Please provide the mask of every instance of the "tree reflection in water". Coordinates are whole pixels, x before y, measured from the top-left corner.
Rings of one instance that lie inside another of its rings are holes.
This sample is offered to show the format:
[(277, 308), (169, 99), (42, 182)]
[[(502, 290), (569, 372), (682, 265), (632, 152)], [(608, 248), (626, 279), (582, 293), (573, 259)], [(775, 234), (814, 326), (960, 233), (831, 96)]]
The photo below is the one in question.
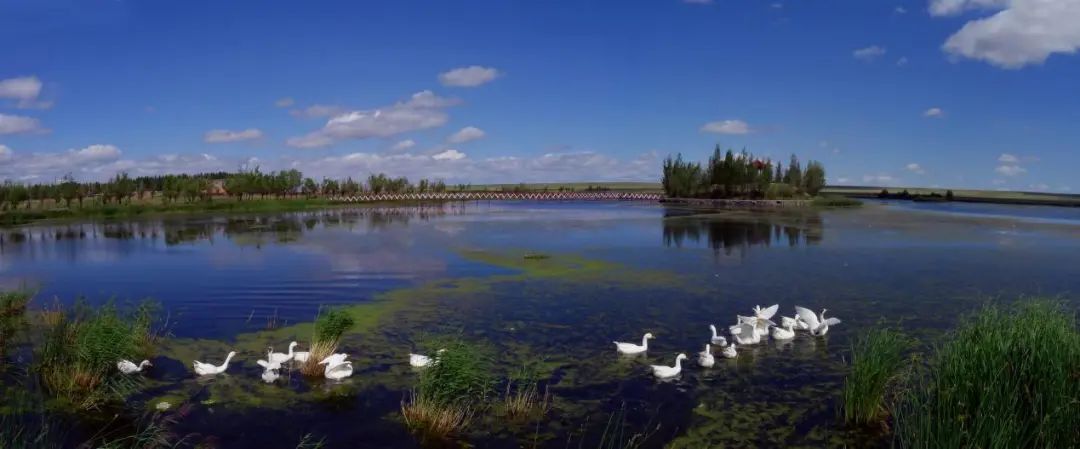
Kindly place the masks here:
[(757, 212), (743, 211), (699, 213), (677, 209), (670, 209), (665, 212), (663, 228), (663, 238), (665, 246), (681, 248), (687, 245), (699, 245), (704, 244), (718, 253), (722, 250), (726, 256), (735, 253), (742, 255), (752, 246), (769, 246), (786, 244), (791, 247), (815, 245), (823, 240), (823, 221), (820, 215), (814, 210), (796, 211), (763, 211)]

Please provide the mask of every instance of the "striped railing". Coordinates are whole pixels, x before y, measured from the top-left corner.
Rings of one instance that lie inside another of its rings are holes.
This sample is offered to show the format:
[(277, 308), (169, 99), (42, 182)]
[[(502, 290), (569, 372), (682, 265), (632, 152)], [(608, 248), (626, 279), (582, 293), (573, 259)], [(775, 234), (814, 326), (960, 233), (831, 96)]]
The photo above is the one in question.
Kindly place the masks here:
[(440, 192), (438, 193), (365, 194), (335, 197), (331, 200), (343, 202), (375, 202), (398, 201), (469, 201), (502, 200), (555, 201), (656, 201), (663, 199), (663, 195), (655, 193), (617, 192)]

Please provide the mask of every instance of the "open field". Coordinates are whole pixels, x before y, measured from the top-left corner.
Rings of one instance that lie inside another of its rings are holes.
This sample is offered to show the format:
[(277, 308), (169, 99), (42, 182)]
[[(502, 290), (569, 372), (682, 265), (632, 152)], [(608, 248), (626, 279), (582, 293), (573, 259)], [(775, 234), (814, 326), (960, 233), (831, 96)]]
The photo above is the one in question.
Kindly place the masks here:
[[(1052, 205), (1060, 206), (1080, 206), (1080, 195), (1071, 194), (1009, 191), (951, 189), (954, 194), (954, 201), (1011, 204)], [(913, 195), (928, 195), (932, 193), (944, 195), (948, 189), (937, 188), (903, 187), (896, 187), (890, 188), (866, 186), (829, 186), (822, 190), (822, 194), (840, 195), (863, 198), (876, 197), (882, 189), (887, 189), (891, 193), (898, 193), (906, 190)]]

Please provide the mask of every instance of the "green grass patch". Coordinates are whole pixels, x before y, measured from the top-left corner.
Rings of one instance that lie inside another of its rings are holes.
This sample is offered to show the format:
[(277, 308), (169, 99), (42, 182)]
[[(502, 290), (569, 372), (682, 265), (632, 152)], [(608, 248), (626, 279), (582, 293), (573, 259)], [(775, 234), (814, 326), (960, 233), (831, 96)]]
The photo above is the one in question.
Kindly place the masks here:
[(910, 361), (903, 355), (911, 346), (911, 342), (899, 332), (885, 328), (876, 328), (856, 339), (852, 346), (851, 361), (851, 370), (845, 380), (843, 391), (842, 415), (846, 423), (858, 425), (881, 424), (888, 417), (887, 394), (890, 387), (896, 386), (905, 366), (910, 366)]
[(811, 204), (816, 207), (836, 208), (847, 207), (860, 207), (863, 203), (857, 199), (841, 196), (818, 196), (813, 199)]
[(1080, 437), (1080, 335), (1074, 313), (1058, 304), (1044, 300), (1035, 300), (1011, 306), (990, 305), (965, 320), (946, 343), (942, 345), (904, 395), (895, 413), (896, 436), (901, 447), (912, 449), (949, 448), (1041, 448), (1076, 447)]
[(118, 218), (168, 214), (188, 214), (214, 212), (231, 213), (264, 213), (298, 211), (331, 207), (339, 204), (328, 199), (320, 198), (251, 199), (240, 201), (234, 199), (221, 198), (207, 201), (181, 202), (144, 202), (119, 205), (111, 204), (107, 205), (95, 204), (79, 207), (73, 204), (71, 208), (63, 207), (56, 207), (48, 209), (28, 209), (8, 210), (0, 212), (0, 226), (16, 226), (40, 221), (97, 218)]

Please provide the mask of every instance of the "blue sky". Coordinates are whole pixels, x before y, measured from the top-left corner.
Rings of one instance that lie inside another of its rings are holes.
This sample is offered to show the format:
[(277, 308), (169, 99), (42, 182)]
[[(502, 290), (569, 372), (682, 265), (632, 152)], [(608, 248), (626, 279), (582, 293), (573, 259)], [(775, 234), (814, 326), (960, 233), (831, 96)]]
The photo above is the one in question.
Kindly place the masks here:
[(364, 176), (374, 171), (459, 182), (657, 180), (660, 158), (676, 152), (701, 160), (718, 144), (786, 160), (791, 153), (825, 162), (830, 183), (1062, 191), (1080, 189), (1073, 172), (1080, 161), (1080, 82), (1080, 0), (778, 1), (721, 0), (579, 1), (336, 1), (302, 2), (228, 1), (0, 0), (0, 39), (6, 48), (0, 60), (0, 179), (48, 182), (67, 172), (84, 179), (101, 179), (123, 169), (133, 174), (235, 169), (245, 164), (268, 170), (296, 167), (313, 176)]

